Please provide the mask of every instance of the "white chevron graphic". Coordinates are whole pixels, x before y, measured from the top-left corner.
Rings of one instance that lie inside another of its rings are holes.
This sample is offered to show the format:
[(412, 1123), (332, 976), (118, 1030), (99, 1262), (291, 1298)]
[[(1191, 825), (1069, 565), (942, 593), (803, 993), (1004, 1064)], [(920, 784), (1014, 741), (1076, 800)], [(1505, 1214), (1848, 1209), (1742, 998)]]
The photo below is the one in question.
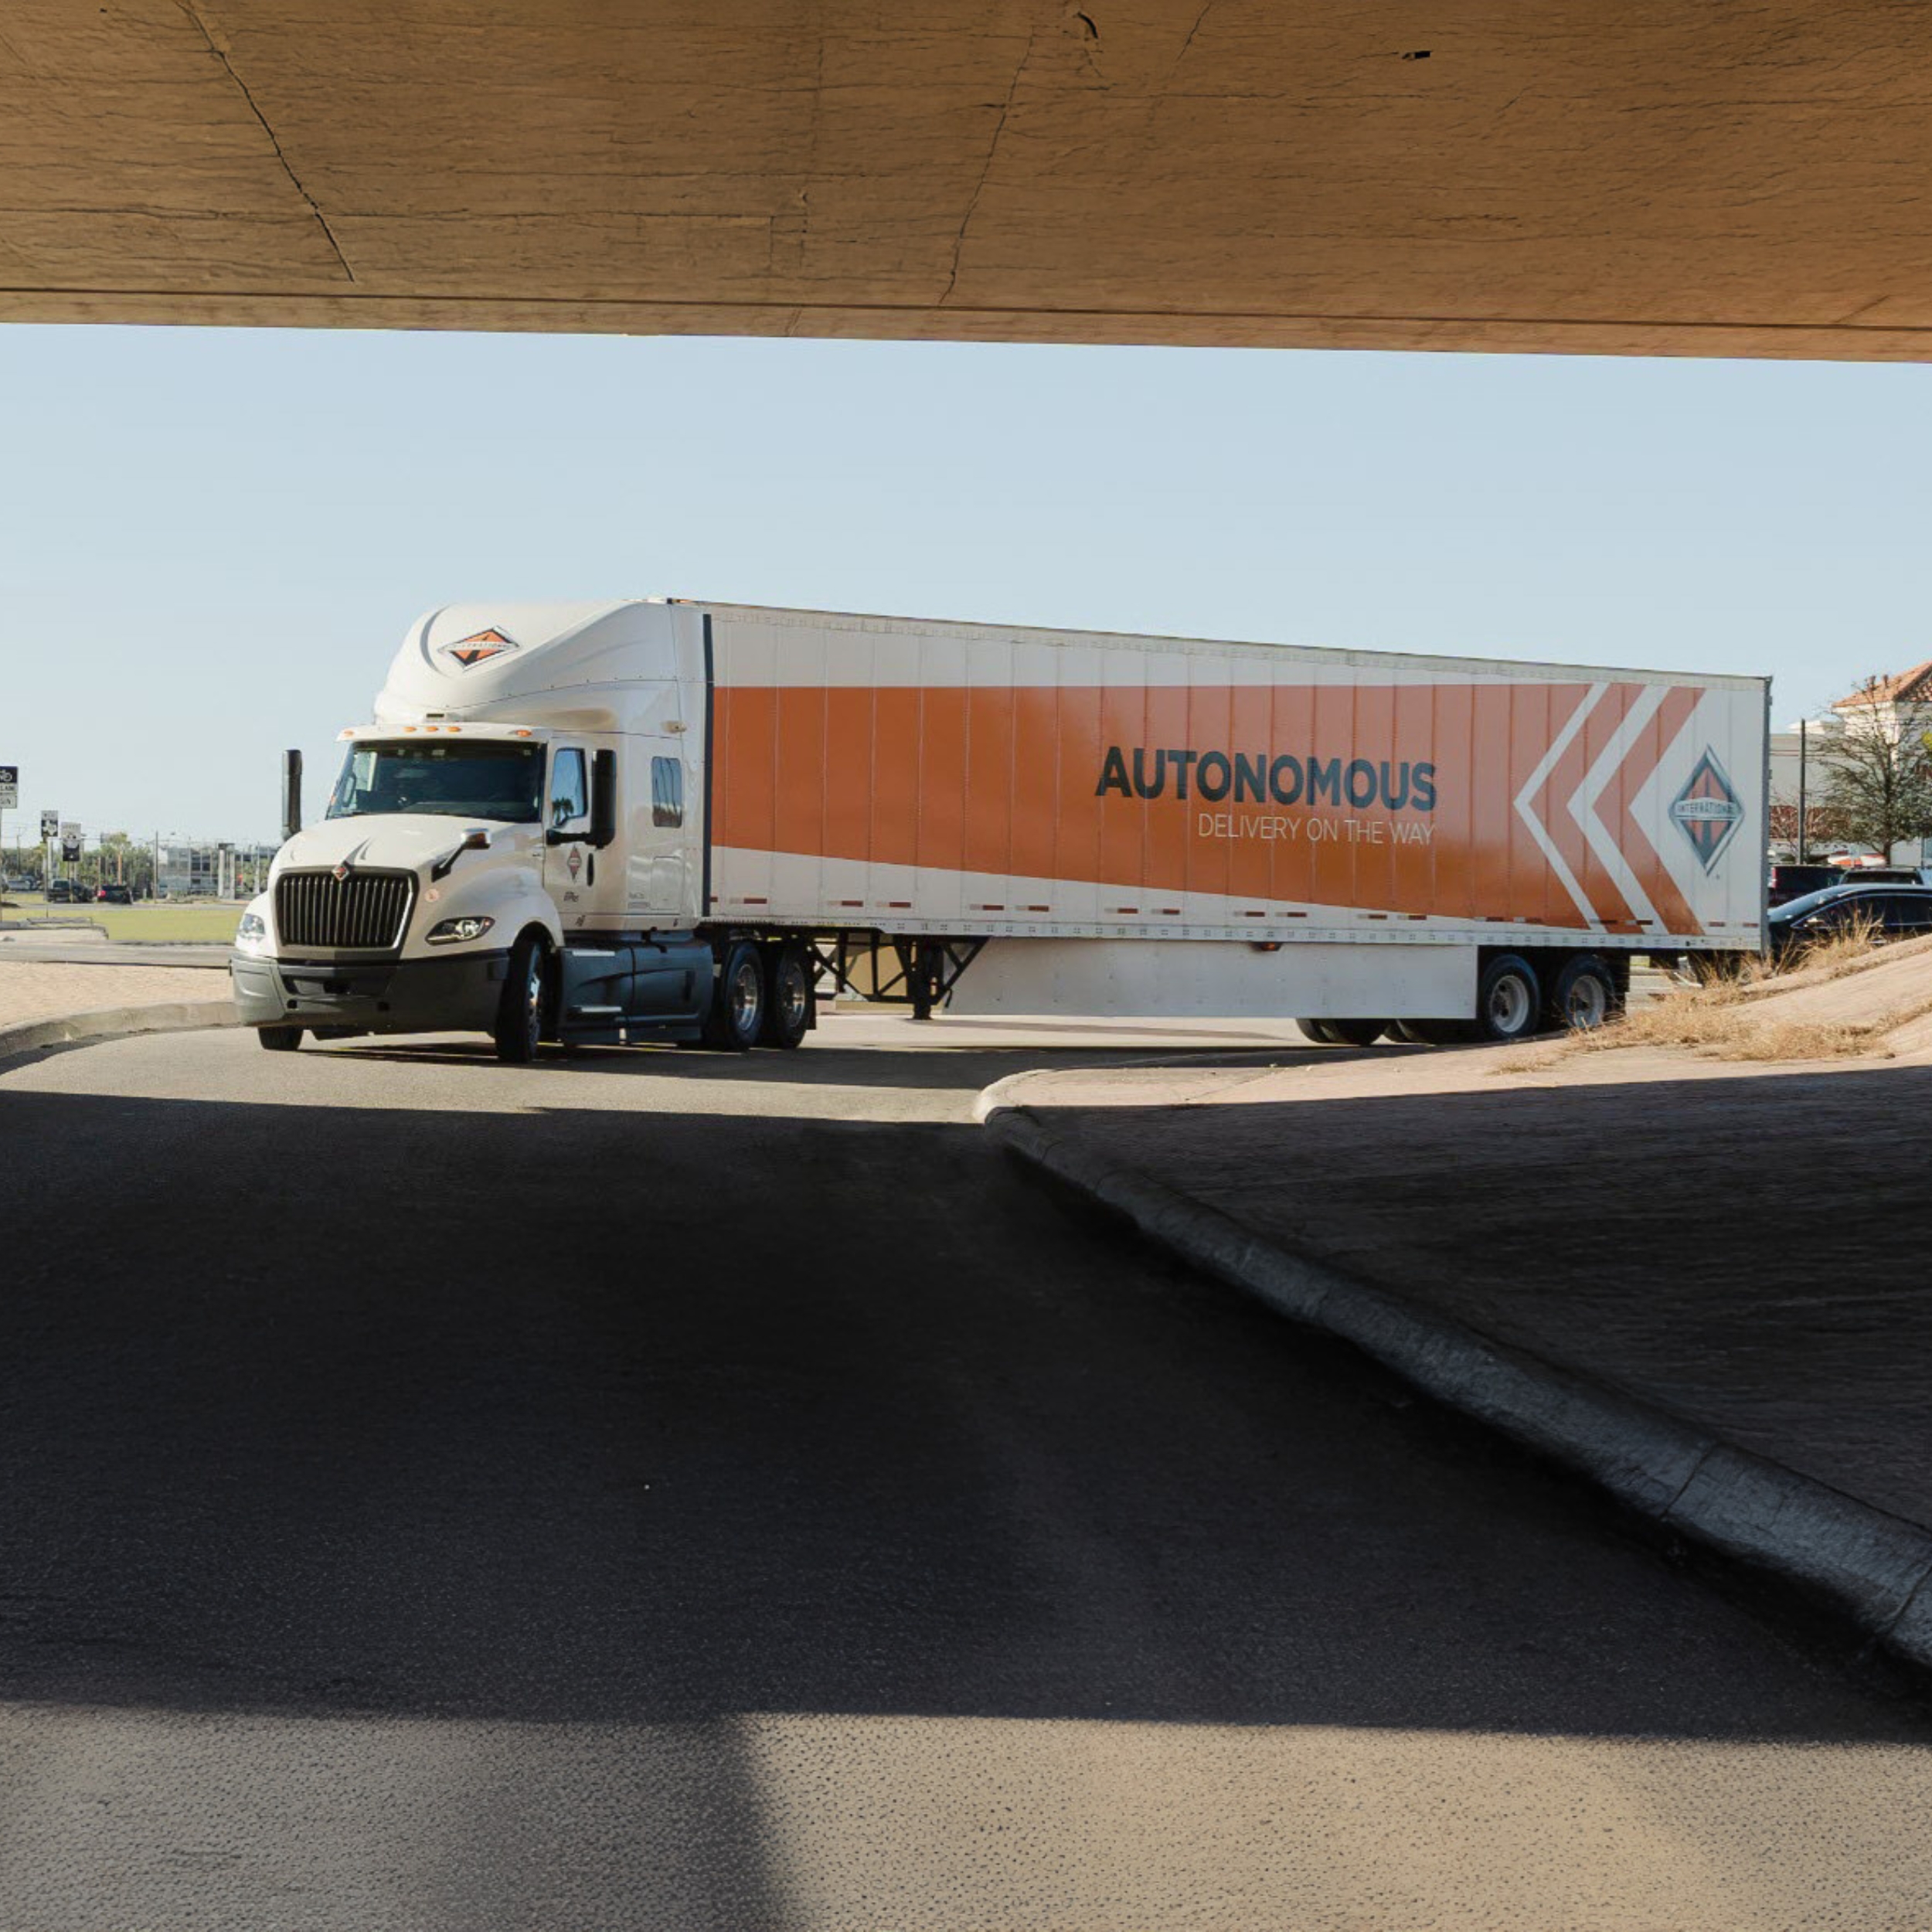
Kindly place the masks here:
[(1592, 684), (1515, 800), (1515, 809), (1574, 903), (1587, 925), (1594, 930), (1603, 931), (1604, 924), (1534, 808), (1535, 799), (1591, 713), (1611, 686), (1606, 682)]
[(1597, 811), (1597, 801), (1641, 736), (1648, 729), (1669, 695), (1669, 687), (1658, 684), (1646, 689), (1612, 736), (1570, 801), (1570, 808), (1593, 850), (1636, 915), (1655, 927), (1660, 924), (1655, 908), (1647, 897), (1634, 872)]

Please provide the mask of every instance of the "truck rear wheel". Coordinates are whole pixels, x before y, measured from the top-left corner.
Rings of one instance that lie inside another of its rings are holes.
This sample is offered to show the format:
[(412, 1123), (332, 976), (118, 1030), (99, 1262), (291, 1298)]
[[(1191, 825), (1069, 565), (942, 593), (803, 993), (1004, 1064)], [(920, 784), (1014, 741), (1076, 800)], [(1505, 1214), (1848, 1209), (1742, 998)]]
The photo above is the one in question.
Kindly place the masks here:
[(1475, 1039), (1490, 1043), (1508, 1043), (1526, 1038), (1536, 1031), (1542, 1014), (1541, 992), (1536, 971), (1528, 961), (1519, 955), (1503, 954), (1492, 958), (1482, 969), (1479, 981), (1475, 1016), (1471, 1032)]
[(813, 992), (810, 968), (801, 948), (787, 944), (770, 953), (767, 1006), (760, 1037), (760, 1044), (782, 1049), (794, 1049), (801, 1046), (811, 1025)]
[(512, 948), (493, 1035), (498, 1060), (505, 1064), (526, 1064), (533, 1060), (547, 1027), (552, 992), (548, 947), (538, 934), (526, 931)]
[(713, 1001), (703, 1023), (703, 1044), (714, 1050), (745, 1053), (759, 1042), (767, 1005), (764, 968), (757, 947), (747, 940), (733, 943), (726, 953), (723, 968), (714, 982)]
[(277, 1052), (293, 1052), (299, 1049), (303, 1040), (304, 1029), (298, 1026), (274, 1026), (258, 1029), (257, 1036), (260, 1044), (265, 1049)]

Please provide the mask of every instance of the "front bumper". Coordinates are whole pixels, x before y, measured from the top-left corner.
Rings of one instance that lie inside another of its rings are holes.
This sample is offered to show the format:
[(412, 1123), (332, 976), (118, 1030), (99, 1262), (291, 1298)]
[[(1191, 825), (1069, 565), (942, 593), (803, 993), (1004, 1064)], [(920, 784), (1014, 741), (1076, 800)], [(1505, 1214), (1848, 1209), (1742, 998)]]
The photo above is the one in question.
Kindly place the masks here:
[(277, 959), (236, 952), (230, 955), (231, 982), (237, 1012), (242, 1024), (255, 1026), (286, 1026), (393, 1033), (491, 1030), (495, 1023), (509, 963), (507, 950), (362, 964)]

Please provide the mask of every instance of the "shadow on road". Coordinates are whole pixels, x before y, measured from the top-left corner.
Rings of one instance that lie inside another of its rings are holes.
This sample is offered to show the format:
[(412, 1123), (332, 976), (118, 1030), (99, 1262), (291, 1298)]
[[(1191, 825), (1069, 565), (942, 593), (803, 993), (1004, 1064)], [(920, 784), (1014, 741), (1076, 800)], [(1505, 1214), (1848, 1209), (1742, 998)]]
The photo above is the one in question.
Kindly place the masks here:
[(1264, 1233), (1425, 1301), (1492, 1337), (1609, 1383), (1903, 1519), (1932, 1524), (1932, 1296), (1926, 1292), (1929, 1246), (1922, 1192), (1908, 1171), (1919, 1121), (1932, 1111), (1932, 1066), (1867, 1065), (1736, 1077), (1646, 1080), (1181, 1108), (1049, 1107), (1045, 1087), (1026, 1095), (1034, 1112)]
[(1321, 1344), (1077, 1221), (1009, 1172), (975, 1129), (570, 1109), (499, 1114), (108, 1099), (16, 1089), (5, 1097), (15, 1184), (0, 1329), (1, 1696), (178, 1708), (688, 1723), (747, 1710), (903, 1713), (1706, 1736), (1842, 1734), (1842, 1693), (1760, 1695), (1777, 1641), (1600, 1532), (1571, 1496)]

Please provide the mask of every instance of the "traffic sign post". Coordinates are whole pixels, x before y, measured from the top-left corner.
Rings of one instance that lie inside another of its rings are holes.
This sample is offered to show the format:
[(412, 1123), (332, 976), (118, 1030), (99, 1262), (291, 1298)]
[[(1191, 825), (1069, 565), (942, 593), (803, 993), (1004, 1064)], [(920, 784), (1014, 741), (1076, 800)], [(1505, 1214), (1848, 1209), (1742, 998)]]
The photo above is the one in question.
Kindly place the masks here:
[(12, 765), (0, 765), (0, 894), (4, 893), (6, 853), (4, 822), (5, 811), (18, 807), (19, 768)]

